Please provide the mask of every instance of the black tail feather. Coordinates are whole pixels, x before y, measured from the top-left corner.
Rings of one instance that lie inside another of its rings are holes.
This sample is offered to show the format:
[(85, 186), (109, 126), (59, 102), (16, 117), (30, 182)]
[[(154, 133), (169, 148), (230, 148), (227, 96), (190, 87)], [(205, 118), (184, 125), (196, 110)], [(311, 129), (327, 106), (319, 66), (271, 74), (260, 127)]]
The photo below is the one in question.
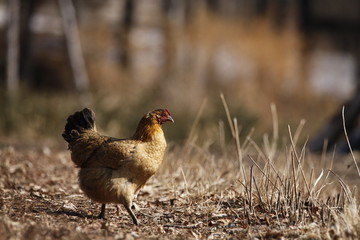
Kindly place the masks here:
[(75, 112), (74, 114), (69, 116), (67, 119), (67, 124), (65, 125), (65, 129), (62, 135), (65, 140), (69, 143), (73, 141), (80, 135), (82, 131), (95, 128), (95, 116), (94, 112), (90, 109), (89, 108), (85, 108), (81, 111)]

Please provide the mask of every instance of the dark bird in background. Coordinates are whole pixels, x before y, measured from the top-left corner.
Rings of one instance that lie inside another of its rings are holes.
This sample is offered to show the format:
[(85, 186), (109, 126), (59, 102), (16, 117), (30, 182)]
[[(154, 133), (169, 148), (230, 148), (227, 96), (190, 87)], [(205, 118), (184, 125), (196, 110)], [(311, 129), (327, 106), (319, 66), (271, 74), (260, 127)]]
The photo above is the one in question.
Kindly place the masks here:
[(151, 176), (155, 174), (163, 160), (166, 146), (166, 142), (162, 128), (162, 124), (168, 121), (175, 122), (167, 109), (158, 109), (150, 112), (141, 119), (133, 136), (125, 139), (121, 139), (105, 136), (97, 132), (95, 125), (95, 114), (91, 109), (86, 108), (81, 111), (76, 112), (68, 117), (62, 137), (68, 142), (69, 149), (71, 152), (71, 159), (80, 170), (78, 174), (80, 187), (87, 196), (94, 201), (102, 203), (101, 212), (99, 218), (105, 218), (105, 204), (109, 203), (122, 204), (130, 215), (135, 225), (139, 223), (131, 208), (133, 204), (134, 195), (140, 190)]

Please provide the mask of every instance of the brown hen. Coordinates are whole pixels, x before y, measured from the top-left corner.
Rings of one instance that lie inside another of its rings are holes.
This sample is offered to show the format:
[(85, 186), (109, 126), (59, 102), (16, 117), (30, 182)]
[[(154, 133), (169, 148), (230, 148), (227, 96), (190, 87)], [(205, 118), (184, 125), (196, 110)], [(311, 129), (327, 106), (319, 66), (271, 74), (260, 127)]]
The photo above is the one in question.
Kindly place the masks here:
[(122, 203), (136, 225), (139, 222), (131, 209), (134, 196), (148, 180), (151, 176), (155, 174), (162, 162), (166, 146), (166, 142), (161, 125), (168, 121), (174, 122), (168, 109), (159, 109), (148, 113), (141, 119), (133, 136), (125, 139), (120, 139), (102, 135), (96, 131), (95, 122), (95, 114), (91, 109), (87, 108), (75, 113), (69, 116), (62, 136), (68, 143), (69, 150), (71, 151), (71, 158), (75, 165), (80, 168), (78, 176), (80, 187), (89, 198), (97, 202), (102, 203), (101, 212), (99, 218), (105, 218), (105, 204), (110, 203)]

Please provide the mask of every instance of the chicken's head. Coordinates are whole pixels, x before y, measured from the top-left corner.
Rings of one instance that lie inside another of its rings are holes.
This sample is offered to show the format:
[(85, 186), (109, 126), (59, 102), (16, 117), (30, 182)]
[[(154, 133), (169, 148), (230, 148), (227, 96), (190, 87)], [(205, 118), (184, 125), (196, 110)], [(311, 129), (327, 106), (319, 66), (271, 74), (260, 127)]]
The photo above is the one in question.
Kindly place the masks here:
[(157, 109), (152, 112), (152, 115), (155, 116), (157, 120), (160, 125), (168, 121), (174, 122), (174, 120), (171, 115), (169, 111), (167, 110), (169, 109)]

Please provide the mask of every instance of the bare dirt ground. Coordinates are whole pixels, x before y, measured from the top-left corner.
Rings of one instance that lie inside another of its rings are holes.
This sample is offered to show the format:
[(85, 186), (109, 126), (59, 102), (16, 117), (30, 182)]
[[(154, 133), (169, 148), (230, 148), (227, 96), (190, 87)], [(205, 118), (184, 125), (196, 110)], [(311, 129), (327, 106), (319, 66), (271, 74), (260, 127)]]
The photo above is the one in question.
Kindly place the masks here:
[[(183, 170), (167, 175), (165, 170), (161, 175), (155, 175), (139, 194), (135, 202), (138, 208), (135, 212), (140, 221), (140, 226), (133, 225), (130, 218), (122, 206), (108, 205), (105, 220), (93, 218), (100, 213), (100, 204), (92, 202), (83, 195), (77, 184), (77, 171), (70, 159), (69, 152), (47, 148), (37, 149), (32, 148), (19, 150), (12, 147), (2, 147), (0, 153), (0, 239), (166, 239), (341, 239), (354, 239), (358, 237), (356, 230), (357, 222), (345, 230), (341, 222), (348, 224), (342, 216), (344, 205), (329, 198), (328, 202), (312, 201), (314, 202), (299, 201), (300, 211), (295, 211), (293, 216), (283, 207), (276, 208), (277, 197), (273, 202), (268, 202), (257, 195), (257, 200), (251, 204), (248, 197), (240, 191), (241, 184), (236, 181), (227, 181), (227, 175), (231, 168), (223, 171), (217, 182), (212, 180), (212, 186), (205, 178), (199, 177), (203, 172), (197, 171), (198, 178), (194, 180), (184, 178)], [(212, 172), (204, 172), (208, 175), (217, 175), (216, 167)], [(253, 185), (254, 198), (257, 185)], [(184, 166), (185, 176), (187, 170)], [(342, 198), (341, 193), (337, 198)]]

